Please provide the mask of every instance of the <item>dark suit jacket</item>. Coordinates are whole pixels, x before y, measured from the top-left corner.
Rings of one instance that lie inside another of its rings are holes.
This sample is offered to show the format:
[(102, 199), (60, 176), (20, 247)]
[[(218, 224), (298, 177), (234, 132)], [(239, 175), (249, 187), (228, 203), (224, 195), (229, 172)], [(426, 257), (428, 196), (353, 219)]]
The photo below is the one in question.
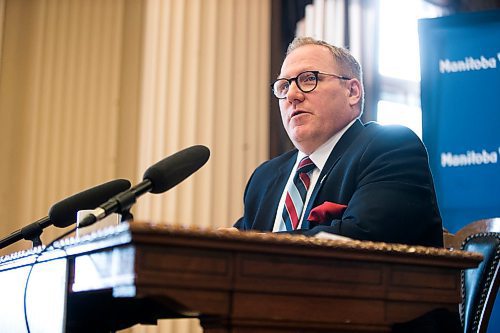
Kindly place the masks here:
[[(436, 200), (433, 182), (428, 163), (427, 151), (418, 137), (410, 130), (402, 126), (382, 126), (376, 123), (362, 124), (358, 119), (344, 134), (334, 148), (327, 161), (314, 188), (304, 215), (306, 219), (311, 209), (327, 201), (347, 205), (346, 209), (341, 219), (335, 219), (319, 225), (303, 221), (302, 229), (295, 232), (310, 235), (325, 231), (355, 239), (432, 246), (442, 246), (442, 223)], [(235, 226), (241, 230), (272, 231), (278, 204), (297, 156), (297, 150), (293, 150), (264, 163), (255, 170), (246, 187), (244, 198), (244, 216), (236, 222)]]

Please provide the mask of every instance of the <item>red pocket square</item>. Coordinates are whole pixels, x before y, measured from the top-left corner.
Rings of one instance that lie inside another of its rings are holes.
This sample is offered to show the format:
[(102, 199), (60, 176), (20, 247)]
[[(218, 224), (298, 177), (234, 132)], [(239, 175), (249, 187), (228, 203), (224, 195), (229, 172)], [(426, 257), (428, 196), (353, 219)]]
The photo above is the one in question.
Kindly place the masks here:
[(340, 218), (347, 207), (346, 205), (339, 204), (327, 201), (322, 204), (312, 209), (307, 219), (311, 222), (319, 223), (323, 223), (331, 220), (336, 218)]

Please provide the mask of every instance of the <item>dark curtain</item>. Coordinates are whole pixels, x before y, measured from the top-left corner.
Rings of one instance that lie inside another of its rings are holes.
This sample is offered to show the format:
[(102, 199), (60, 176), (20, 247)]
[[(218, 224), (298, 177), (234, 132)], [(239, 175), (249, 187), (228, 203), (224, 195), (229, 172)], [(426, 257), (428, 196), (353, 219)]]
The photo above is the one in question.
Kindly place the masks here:
[[(296, 23), (304, 17), (306, 5), (312, 3), (314, 0), (272, 0), (272, 6), (271, 29), (271, 65), (269, 83), (273, 82), (279, 73), (288, 44), (294, 39)], [(271, 158), (276, 156), (293, 148), (293, 147), (282, 125), (278, 103), (278, 99), (274, 98), (270, 90), (270, 146), (269, 153)]]

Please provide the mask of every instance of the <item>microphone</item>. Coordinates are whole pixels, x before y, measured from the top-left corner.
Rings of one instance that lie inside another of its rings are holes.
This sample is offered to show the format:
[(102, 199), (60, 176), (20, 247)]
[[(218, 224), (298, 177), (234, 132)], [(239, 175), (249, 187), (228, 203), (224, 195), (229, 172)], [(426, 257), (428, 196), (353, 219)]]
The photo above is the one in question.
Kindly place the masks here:
[(43, 229), (51, 225), (61, 228), (71, 225), (76, 219), (76, 215), (79, 210), (86, 209), (92, 209), (109, 198), (125, 190), (130, 188), (131, 184), (128, 180), (121, 179), (117, 179), (96, 186), (71, 196), (53, 205), (49, 211), (49, 215), (14, 232), (0, 241), (0, 249), (5, 247), (22, 239), (28, 240), (32, 240), (34, 246), (41, 245), (40, 236)]
[(69, 197), (53, 205), (49, 211), (49, 217), (53, 225), (60, 228), (64, 228), (76, 222), (76, 215), (79, 210), (92, 209), (111, 197), (131, 187), (131, 183), (127, 180), (123, 179), (117, 179), (102, 184)]
[(165, 192), (181, 182), (196, 171), (208, 161), (210, 155), (210, 151), (207, 147), (200, 145), (196, 145), (180, 151), (158, 162), (147, 169), (144, 174), (142, 182), (121, 193), (116, 195), (105, 203), (92, 211), (79, 222), (79, 227), (84, 227), (89, 226), (112, 213), (123, 213), (129, 210), (138, 197), (148, 192), (156, 194)]

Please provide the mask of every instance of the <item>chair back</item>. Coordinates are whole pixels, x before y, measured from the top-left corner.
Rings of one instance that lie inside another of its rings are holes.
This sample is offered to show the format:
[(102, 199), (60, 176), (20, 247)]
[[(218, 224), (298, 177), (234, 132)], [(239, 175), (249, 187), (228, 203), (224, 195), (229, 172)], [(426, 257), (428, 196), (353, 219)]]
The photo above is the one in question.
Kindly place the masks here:
[(483, 255), (483, 260), (477, 268), (462, 271), (462, 292), (464, 296), (462, 300), (462, 309), (461, 313), (464, 332), (486, 332), (489, 319), (495, 300), (499, 285), (500, 237), (500, 233), (489, 232), (475, 234), (470, 236), (464, 241), (462, 249), (466, 251), (478, 252)]
[(453, 236), (445, 234), (444, 238), (446, 247), (481, 253), (483, 256), (483, 260), (477, 268), (462, 271), (462, 303), (460, 307), (461, 319), (464, 333), (485, 333), (498, 290), (500, 279), (499, 275), (500, 249), (500, 218), (482, 220), (471, 223), (460, 230)]

